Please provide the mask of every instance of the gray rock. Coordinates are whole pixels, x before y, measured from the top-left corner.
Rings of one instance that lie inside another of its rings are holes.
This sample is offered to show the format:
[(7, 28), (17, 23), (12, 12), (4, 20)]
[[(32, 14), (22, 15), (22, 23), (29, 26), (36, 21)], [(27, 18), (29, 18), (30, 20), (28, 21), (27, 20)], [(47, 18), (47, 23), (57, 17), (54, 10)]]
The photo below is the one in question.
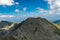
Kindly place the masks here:
[(60, 36), (54, 33), (55, 29), (56, 31), (55, 25), (54, 25), (47, 20), (43, 18), (29, 18), (27, 19), (21, 23), (20, 23), (12, 30), (8, 32), (11, 32), (4, 37), (0, 37), (1, 40), (6, 40), (4, 39), (9, 40), (60, 40)]
[(13, 32), (13, 37), (17, 39), (18, 40), (60, 40), (60, 35), (58, 39), (57, 33), (56, 35), (54, 32), (55, 30), (56, 29), (54, 25), (47, 20), (43, 18), (30, 18), (26, 19), (23, 23), (20, 24), (22, 25), (18, 24), (20, 25), (19, 28), (15, 29), (17, 30)]

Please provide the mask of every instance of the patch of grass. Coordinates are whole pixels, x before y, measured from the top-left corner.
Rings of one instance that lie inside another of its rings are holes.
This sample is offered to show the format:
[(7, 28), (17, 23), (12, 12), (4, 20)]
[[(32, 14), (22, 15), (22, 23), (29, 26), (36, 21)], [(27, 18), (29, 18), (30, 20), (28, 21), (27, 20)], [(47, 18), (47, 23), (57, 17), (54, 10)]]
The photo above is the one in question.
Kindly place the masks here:
[(59, 35), (60, 35), (60, 29), (57, 28), (54, 32), (55, 33)]
[(53, 32), (55, 33), (59, 35), (60, 35), (60, 24), (53, 24), (56, 26), (56, 30)]

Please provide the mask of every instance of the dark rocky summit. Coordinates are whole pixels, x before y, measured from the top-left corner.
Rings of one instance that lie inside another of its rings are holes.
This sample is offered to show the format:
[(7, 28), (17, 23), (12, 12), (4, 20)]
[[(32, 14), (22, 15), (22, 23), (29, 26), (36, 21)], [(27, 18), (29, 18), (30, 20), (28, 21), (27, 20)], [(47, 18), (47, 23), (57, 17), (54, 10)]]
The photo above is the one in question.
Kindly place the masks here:
[(47, 20), (43, 18), (29, 18), (27, 19), (21, 23), (19, 23), (16, 27), (15, 26), (13, 30), (10, 31), (12, 32), (10, 32), (4, 36), (2, 36), (1, 35), (0, 40), (60, 40), (60, 36), (54, 32), (56, 30), (55, 25), (54, 25)]

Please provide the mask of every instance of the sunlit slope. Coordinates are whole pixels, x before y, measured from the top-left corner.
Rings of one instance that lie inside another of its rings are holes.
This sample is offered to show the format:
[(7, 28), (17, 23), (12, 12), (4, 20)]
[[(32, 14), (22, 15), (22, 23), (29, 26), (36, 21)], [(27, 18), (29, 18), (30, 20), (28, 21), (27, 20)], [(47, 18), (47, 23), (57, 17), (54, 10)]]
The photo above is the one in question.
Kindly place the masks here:
[(56, 27), (60, 29), (60, 24), (54, 24)]
[(2, 28), (0, 28), (0, 30), (8, 30), (14, 27), (15, 23), (12, 23), (10, 26), (6, 25), (6, 27)]
[(53, 23), (54, 26), (55, 24), (56, 29), (57, 30), (53, 31), (59, 35), (60, 35), (60, 24)]
[(2, 30), (6, 31), (16, 27), (17, 23), (10, 22), (6, 21), (0, 21), (0, 30)]

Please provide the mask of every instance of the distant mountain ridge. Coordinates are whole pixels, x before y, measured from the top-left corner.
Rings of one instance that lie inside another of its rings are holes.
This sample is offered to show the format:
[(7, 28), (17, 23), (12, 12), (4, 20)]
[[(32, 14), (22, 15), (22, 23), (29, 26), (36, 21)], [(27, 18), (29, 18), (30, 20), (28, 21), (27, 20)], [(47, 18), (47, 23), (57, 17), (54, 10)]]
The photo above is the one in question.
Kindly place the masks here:
[[(43, 18), (37, 17), (39, 18), (29, 18), (22, 22), (18, 24), (15, 24), (14, 27), (13, 27), (10, 29), (5, 31), (5, 30), (0, 31), (0, 40), (60, 40), (60, 36), (59, 35), (55, 33), (56, 28), (55, 25), (52, 24), (52, 23), (47, 20)], [(2, 35), (1, 36), (1, 34), (2, 34)]]
[(0, 28), (2, 28), (6, 26), (7, 25), (9, 26), (13, 23), (6, 21), (0, 21)]
[(60, 24), (60, 20), (56, 20), (58, 21), (54, 21), (54, 23)]

